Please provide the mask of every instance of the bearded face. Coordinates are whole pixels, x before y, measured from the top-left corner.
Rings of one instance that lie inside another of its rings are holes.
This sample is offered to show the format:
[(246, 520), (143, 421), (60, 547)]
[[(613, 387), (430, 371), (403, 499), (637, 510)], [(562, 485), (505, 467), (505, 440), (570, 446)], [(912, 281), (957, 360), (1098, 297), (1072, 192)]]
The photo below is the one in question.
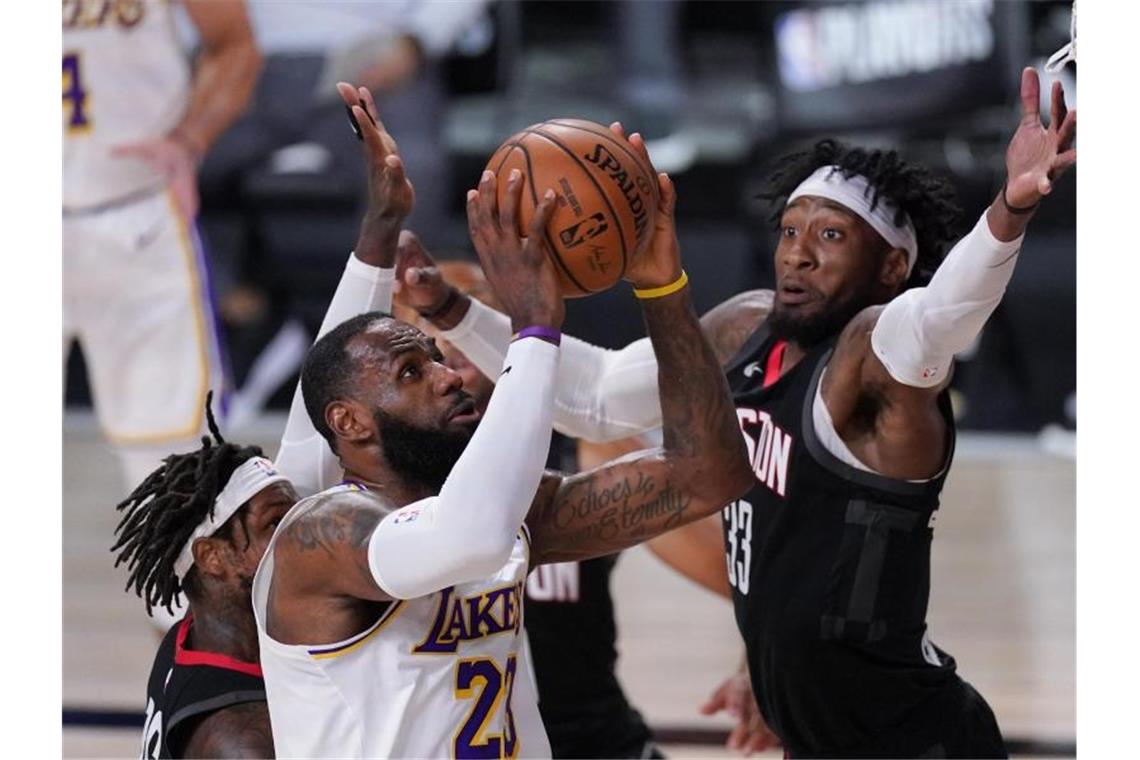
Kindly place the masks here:
[(437, 428), (424, 427), (401, 420), (380, 410), (374, 410), (374, 419), (380, 434), (382, 453), (394, 472), (407, 482), (429, 487), (432, 492), (438, 492), (472, 437), (474, 422), (469, 428), (455, 425)]

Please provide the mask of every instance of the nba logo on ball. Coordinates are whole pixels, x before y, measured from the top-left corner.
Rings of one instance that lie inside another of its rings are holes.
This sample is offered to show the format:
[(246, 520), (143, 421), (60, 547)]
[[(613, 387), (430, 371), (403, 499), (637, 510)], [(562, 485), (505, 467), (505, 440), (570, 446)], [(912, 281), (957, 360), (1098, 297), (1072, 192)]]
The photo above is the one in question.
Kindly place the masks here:
[(558, 193), (559, 202), (546, 231), (546, 242), (565, 297), (578, 297), (608, 289), (623, 276), (630, 261), (645, 249), (653, 230), (658, 204), (658, 185), (651, 165), (623, 140), (599, 123), (576, 119), (555, 119), (531, 126), (510, 137), (493, 155), (486, 168), (497, 175), (500, 207), (505, 199), (506, 179), (514, 168), (520, 170), (525, 180), (518, 219), (521, 234), (525, 234), (540, 196), (549, 188)]
[(559, 232), (559, 240), (566, 249), (574, 248), (589, 239), (595, 238), (608, 229), (604, 214), (599, 211), (583, 222), (577, 222)]

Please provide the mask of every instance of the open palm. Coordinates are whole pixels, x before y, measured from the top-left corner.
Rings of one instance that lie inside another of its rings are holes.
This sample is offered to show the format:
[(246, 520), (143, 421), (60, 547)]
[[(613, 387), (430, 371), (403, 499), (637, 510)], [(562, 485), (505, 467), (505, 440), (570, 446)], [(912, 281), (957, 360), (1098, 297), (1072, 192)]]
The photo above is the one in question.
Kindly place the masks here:
[(367, 87), (355, 87), (342, 81), (337, 86), (338, 91), (352, 114), (363, 142), (367, 168), (369, 198), (368, 217), (391, 222), (398, 226), (411, 212), (414, 205), (415, 195), (411, 181), (407, 178), (396, 142), (386, 129), (381, 121), (372, 96)]
[(1076, 133), (1076, 110), (1068, 111), (1065, 105), (1062, 84), (1055, 80), (1051, 93), (1051, 107), (1050, 122), (1047, 128), (1042, 125), (1040, 114), (1040, 84), (1036, 70), (1027, 67), (1022, 73), (1020, 93), (1022, 118), (1006, 152), (1007, 185), (1006, 190), (1006, 202), (1013, 207), (1031, 207), (1052, 190), (1054, 181), (1076, 163), (1076, 150), (1073, 146)]

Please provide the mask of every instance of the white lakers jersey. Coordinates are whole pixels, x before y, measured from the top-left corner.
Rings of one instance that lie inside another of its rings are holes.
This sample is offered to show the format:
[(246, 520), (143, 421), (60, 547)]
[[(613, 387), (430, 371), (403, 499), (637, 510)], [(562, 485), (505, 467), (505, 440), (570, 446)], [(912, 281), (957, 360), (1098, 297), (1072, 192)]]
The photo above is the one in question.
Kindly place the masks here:
[[(529, 558), (529, 540), (520, 532), (508, 562), (495, 575), (479, 581), (450, 587), (425, 597), (394, 602), (375, 623), (351, 638), (329, 645), (285, 645), (268, 637), (265, 626), (267, 596), (274, 568), (272, 541), (254, 578), (253, 600), (275, 747), (277, 757), (495, 758), (550, 757), (550, 747), (541, 721), (523, 625), (523, 595)], [(281, 521), (277, 535), (310, 500), (304, 499)], [(360, 486), (342, 485), (322, 493), (326, 494)]]
[(127, 198), (162, 186), (162, 177), (138, 158), (113, 157), (110, 150), (119, 145), (164, 136), (180, 121), (189, 100), (190, 65), (177, 37), (172, 12), (168, 0), (63, 0), (63, 31), (62, 90), (64, 149), (63, 207), (75, 211)]

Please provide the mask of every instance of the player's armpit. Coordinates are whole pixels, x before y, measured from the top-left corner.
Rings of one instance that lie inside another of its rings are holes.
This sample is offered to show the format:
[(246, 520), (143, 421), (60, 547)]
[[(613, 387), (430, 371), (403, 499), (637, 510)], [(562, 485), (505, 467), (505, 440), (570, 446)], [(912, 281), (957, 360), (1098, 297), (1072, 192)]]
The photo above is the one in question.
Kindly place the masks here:
[(949, 374), (937, 385), (925, 389), (897, 382), (876, 355), (870, 338), (884, 307), (874, 306), (865, 309), (853, 318), (843, 330), (821, 382), (820, 393), (834, 428), (854, 456), (877, 473), (895, 479), (923, 479), (935, 476), (945, 464), (946, 422), (939, 408), (938, 396), (952, 378)]
[(181, 756), (194, 758), (275, 758), (268, 707), (266, 702), (247, 702), (216, 710), (200, 720), (191, 729)]
[(702, 331), (709, 341), (720, 364), (725, 365), (733, 358), (742, 347), (749, 336), (766, 320), (771, 309), (774, 296), (773, 290), (750, 290), (735, 295), (717, 305), (700, 317)]
[(274, 584), (287, 593), (300, 595), (341, 596), (373, 601), (388, 601), (392, 598), (376, 583), (369, 561), (369, 546), (372, 535), (386, 513), (371, 499), (354, 492), (344, 492), (314, 504), (307, 512), (296, 517), (283, 528), (274, 545), (275, 571)]

